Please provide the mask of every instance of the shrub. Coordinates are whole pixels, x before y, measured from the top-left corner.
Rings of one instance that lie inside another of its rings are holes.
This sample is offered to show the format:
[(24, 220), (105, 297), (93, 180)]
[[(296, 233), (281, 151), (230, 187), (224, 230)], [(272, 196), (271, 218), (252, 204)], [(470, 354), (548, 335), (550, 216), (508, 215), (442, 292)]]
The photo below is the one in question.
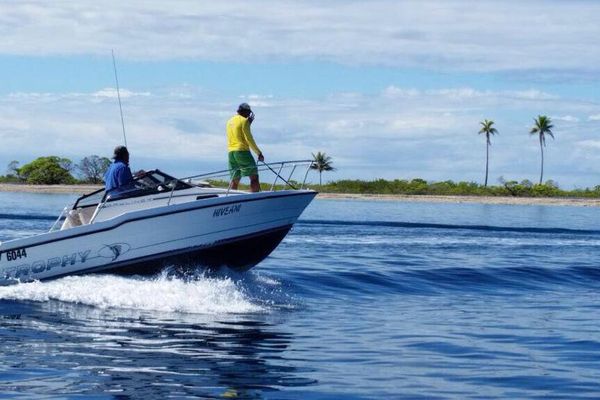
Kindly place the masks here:
[(40, 157), (30, 163), (25, 165), (19, 169), (19, 175), (25, 179), (26, 183), (33, 184), (71, 184), (77, 182), (66, 167), (72, 165), (71, 161), (67, 159), (54, 156), (49, 156), (47, 157)]

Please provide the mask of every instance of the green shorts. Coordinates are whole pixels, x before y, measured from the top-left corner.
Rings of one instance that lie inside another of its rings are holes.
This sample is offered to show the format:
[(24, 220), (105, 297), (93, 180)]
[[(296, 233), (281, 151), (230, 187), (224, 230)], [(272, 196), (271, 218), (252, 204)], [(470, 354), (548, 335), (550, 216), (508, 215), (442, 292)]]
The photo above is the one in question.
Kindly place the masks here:
[(239, 179), (243, 176), (247, 176), (258, 175), (256, 163), (250, 151), (230, 151), (228, 154), (228, 161), (230, 173), (232, 179)]

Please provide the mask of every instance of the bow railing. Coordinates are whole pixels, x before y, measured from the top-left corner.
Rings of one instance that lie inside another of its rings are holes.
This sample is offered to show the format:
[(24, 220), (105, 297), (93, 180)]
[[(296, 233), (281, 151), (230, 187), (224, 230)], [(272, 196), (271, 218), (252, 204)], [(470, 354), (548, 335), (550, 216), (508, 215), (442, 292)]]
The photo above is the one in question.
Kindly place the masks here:
[[(57, 230), (71, 210), (75, 210), (81, 207), (96, 206), (94, 213), (86, 224), (92, 224), (99, 213), (105, 206), (110, 201), (142, 196), (154, 193), (169, 193), (167, 205), (170, 205), (175, 192), (181, 189), (192, 186), (210, 188), (215, 188), (215, 195), (226, 196), (243, 193), (243, 190), (232, 190), (234, 178), (246, 174), (243, 168), (235, 170), (222, 170), (180, 178), (172, 178), (157, 170), (151, 171), (135, 178), (131, 188), (114, 190), (107, 192), (101, 189), (97, 191), (81, 197), (71, 207), (66, 207), (53, 225), (50, 230)], [(307, 177), (313, 164), (313, 160), (293, 160), (291, 161), (281, 161), (269, 163), (259, 162), (255, 168), (262, 181), (261, 186), (261, 191), (296, 190), (305, 190)], [(161, 181), (147, 179), (154, 173), (168, 178)], [(272, 176), (271, 180), (264, 179), (267, 176)], [(247, 184), (240, 184), (241, 188), (245, 188)]]
[[(259, 162), (256, 167), (259, 177), (264, 181), (261, 185), (261, 190), (273, 191), (286, 189), (301, 190), (305, 188), (308, 174), (313, 164), (313, 160), (295, 160), (291, 161), (283, 161), (268, 163)], [(231, 190), (234, 177), (243, 175), (247, 175), (244, 167), (236, 170), (228, 169), (190, 176), (178, 179), (179, 181), (198, 186), (228, 188), (227, 195)], [(265, 181), (264, 176), (272, 176), (272, 181)], [(301, 171), (301, 180), (293, 179), (298, 176), (299, 171)]]

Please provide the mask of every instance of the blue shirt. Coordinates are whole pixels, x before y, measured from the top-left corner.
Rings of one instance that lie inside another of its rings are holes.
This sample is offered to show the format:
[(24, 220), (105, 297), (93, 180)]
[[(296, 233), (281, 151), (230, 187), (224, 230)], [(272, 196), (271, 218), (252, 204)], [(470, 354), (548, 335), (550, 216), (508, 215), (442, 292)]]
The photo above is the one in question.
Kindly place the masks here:
[(133, 182), (133, 177), (129, 166), (121, 161), (116, 161), (111, 164), (109, 168), (106, 172), (104, 176), (105, 185), (106, 191), (112, 190), (121, 187), (128, 185)]

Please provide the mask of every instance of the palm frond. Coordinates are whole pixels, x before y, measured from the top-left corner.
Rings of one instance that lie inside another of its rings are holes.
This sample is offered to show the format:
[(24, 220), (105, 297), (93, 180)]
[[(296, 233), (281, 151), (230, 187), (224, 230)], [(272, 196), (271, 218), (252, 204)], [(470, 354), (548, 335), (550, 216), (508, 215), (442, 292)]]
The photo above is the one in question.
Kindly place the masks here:
[(316, 170), (320, 172), (325, 171), (332, 171), (336, 169), (332, 165), (332, 158), (321, 152), (317, 152), (316, 154), (312, 153), (313, 157), (313, 160), (310, 168)]
[(479, 132), (480, 133), (494, 134), (498, 133), (497, 129), (491, 126), (494, 124), (494, 121), (485, 119), (487, 120), (485, 120), (480, 122), (480, 123), (482, 127)]
[(543, 137), (547, 134), (554, 138), (552, 130), (554, 127), (550, 118), (544, 115), (538, 115), (538, 117), (534, 119), (534, 125), (531, 129), (530, 134), (538, 134), (542, 137), (542, 141), (544, 141)]

